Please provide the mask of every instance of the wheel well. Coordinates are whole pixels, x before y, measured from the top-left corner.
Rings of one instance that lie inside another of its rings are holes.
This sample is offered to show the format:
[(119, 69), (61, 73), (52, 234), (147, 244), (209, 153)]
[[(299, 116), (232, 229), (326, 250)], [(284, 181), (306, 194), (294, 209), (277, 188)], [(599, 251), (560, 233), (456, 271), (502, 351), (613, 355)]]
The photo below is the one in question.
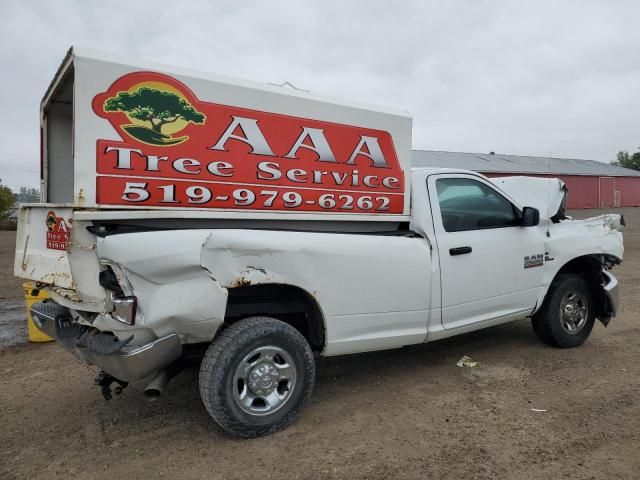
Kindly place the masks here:
[[(610, 313), (610, 308), (606, 294), (602, 287), (603, 281), (604, 256), (599, 254), (591, 254), (577, 257), (568, 262), (559, 270), (554, 278), (554, 282), (561, 274), (575, 274), (579, 275), (585, 279), (589, 287), (595, 306), (596, 317), (603, 321), (606, 324), (611, 316)], [(550, 287), (547, 296), (551, 291)]]
[(259, 285), (243, 286), (229, 289), (225, 320), (224, 324), (229, 325), (244, 318), (255, 316), (269, 316), (280, 320), (293, 326), (307, 339), (313, 351), (320, 351), (324, 348), (325, 340), (325, 330), (323, 317), (319, 306), (315, 299), (306, 291), (298, 287), (280, 284)]
[(565, 274), (570, 273), (584, 275), (591, 277), (596, 276), (600, 281), (599, 277), (602, 271), (603, 266), (602, 255), (586, 255), (584, 256), (576, 257), (567, 263), (557, 272), (556, 277), (561, 274)]

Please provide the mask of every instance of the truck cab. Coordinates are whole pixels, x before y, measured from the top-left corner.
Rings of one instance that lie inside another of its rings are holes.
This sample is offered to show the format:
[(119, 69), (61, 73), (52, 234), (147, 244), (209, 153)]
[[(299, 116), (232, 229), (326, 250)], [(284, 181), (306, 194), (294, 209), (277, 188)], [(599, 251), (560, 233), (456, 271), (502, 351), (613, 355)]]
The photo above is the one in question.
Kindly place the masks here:
[[(413, 169), (412, 229), (431, 239), (440, 274), (440, 288), (441, 312), (440, 325), (433, 324), (429, 331), (431, 339), (444, 338), (454, 332), (463, 332), (533, 315), (543, 303), (553, 281), (561, 271), (579, 270), (587, 272), (594, 269), (599, 272), (591, 281), (596, 285), (604, 282), (613, 293), (602, 297), (603, 309), (610, 313), (601, 312), (601, 318), (607, 323), (617, 303), (617, 280), (605, 269), (594, 267), (592, 263), (616, 263), (622, 256), (621, 218), (616, 215), (606, 215), (583, 221), (575, 221), (563, 215), (567, 192), (562, 181), (549, 179), (543, 183), (523, 177), (504, 178), (497, 182), (474, 172), (446, 169)], [(537, 192), (539, 208), (523, 206), (499, 186), (515, 185), (524, 197), (531, 198), (531, 191)]]

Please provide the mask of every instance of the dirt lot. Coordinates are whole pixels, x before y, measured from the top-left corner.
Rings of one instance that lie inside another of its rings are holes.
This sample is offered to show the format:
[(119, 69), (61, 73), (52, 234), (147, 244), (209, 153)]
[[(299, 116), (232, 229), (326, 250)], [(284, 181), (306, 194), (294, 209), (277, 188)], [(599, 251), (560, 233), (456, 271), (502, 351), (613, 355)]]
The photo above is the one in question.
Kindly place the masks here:
[[(184, 372), (170, 385), (163, 401), (148, 404), (131, 388), (115, 401), (105, 402), (92, 384), (94, 369), (79, 364), (54, 344), (8, 346), (0, 351), (0, 478), (147, 478), (154, 476), (173, 478), (435, 478), (439, 479), (484, 478), (522, 479), (541, 478), (640, 478), (640, 333), (637, 314), (640, 310), (640, 209), (626, 209), (626, 262), (615, 270), (622, 283), (623, 312), (607, 329), (598, 323), (585, 346), (571, 350), (552, 349), (537, 341), (527, 320), (431, 344), (392, 351), (318, 360), (316, 388), (311, 403), (291, 428), (267, 438), (241, 441), (226, 436), (210, 419), (199, 401), (195, 371)], [(9, 327), (20, 313), (15, 304), (21, 296), (20, 283), (11, 277), (14, 234), (0, 231), (0, 337), (7, 344), (25, 334)], [(455, 363), (463, 354), (481, 362), (476, 368), (456, 368)]]

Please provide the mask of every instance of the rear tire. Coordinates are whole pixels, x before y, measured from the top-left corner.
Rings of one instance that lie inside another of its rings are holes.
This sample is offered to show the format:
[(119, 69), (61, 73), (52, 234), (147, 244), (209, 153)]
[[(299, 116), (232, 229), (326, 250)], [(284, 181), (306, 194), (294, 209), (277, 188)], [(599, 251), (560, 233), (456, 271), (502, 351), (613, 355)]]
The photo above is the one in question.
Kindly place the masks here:
[(557, 276), (552, 283), (549, 291), (542, 306), (532, 319), (532, 325), (535, 333), (543, 341), (552, 346), (563, 348), (570, 348), (582, 345), (589, 336), (593, 328), (595, 320), (595, 307), (592, 300), (591, 292), (587, 283), (581, 276), (573, 274), (563, 274)]
[(220, 426), (229, 433), (246, 438), (268, 435), (286, 427), (294, 420), (310, 396), (314, 385), (315, 369), (313, 354), (308, 343), (298, 330), (284, 322), (268, 317), (252, 317), (236, 322), (224, 330), (216, 337), (203, 357), (199, 377), (199, 385), (202, 400), (207, 411)]

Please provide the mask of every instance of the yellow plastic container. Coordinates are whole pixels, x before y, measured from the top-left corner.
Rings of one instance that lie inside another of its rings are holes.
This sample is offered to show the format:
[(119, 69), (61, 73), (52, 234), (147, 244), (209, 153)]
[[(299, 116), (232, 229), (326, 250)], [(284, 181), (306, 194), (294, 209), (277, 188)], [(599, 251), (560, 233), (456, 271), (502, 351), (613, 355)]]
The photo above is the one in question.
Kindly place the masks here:
[[(53, 341), (53, 339), (39, 330), (33, 321), (30, 310), (32, 304), (45, 299), (49, 297), (48, 296), (45, 290), (35, 290), (32, 282), (25, 282), (23, 286), (27, 311), (28, 335), (28, 339), (32, 342), (36, 342), (40, 343)], [(37, 296), (32, 294), (37, 291)]]

